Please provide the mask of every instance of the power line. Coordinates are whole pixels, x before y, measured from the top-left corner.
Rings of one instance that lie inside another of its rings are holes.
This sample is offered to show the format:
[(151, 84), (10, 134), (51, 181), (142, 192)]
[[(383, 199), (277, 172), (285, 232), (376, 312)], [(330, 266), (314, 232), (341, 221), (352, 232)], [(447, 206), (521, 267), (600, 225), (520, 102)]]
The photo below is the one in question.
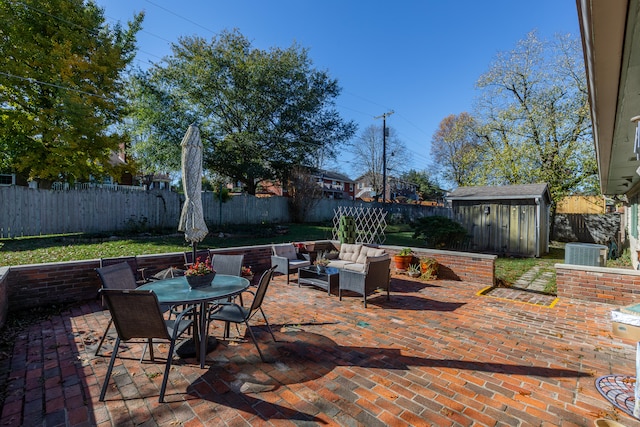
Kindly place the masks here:
[(78, 93), (95, 97), (109, 101), (116, 101), (116, 98), (108, 98), (104, 96), (98, 94), (85, 91), (52, 83), (46, 82), (41, 81), (33, 78), (24, 77), (0, 71), (0, 75), (3, 75), (8, 77), (30, 82), (31, 83), (36, 83), (61, 89)]
[(216, 34), (216, 32), (208, 28), (203, 26), (198, 23), (183, 16), (151, 1), (149, 0), (145, 0), (146, 2), (163, 10), (167, 12), (196, 26), (212, 33), (212, 34)]

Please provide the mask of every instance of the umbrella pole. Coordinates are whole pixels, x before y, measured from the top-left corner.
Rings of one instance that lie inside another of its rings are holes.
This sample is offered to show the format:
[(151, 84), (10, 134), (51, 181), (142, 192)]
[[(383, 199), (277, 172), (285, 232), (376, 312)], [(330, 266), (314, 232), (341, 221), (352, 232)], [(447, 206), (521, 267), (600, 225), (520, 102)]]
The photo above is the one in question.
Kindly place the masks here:
[(196, 255), (197, 249), (196, 251), (197, 244), (194, 240), (192, 243), (192, 258), (193, 264), (195, 264), (197, 260), (196, 259)]

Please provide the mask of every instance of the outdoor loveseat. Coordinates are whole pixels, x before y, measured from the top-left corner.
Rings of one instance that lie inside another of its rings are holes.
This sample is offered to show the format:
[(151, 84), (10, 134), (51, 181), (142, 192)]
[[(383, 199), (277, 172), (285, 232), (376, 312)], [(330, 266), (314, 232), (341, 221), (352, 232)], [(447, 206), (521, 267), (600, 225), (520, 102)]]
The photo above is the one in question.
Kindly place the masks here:
[(364, 305), (366, 308), (367, 302), (366, 297), (378, 289), (384, 289), (387, 293), (387, 299), (389, 299), (390, 283), (390, 256), (383, 249), (365, 246), (361, 244), (341, 244), (337, 259), (330, 260), (328, 266), (340, 269), (339, 278), (339, 296), (342, 300), (342, 291), (345, 290), (355, 292), (363, 297)]

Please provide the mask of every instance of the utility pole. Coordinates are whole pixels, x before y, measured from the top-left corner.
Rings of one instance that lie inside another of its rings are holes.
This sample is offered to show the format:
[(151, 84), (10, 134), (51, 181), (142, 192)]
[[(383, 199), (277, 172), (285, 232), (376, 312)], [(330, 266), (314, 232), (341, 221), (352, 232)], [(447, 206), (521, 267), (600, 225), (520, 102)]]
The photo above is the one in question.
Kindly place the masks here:
[(373, 118), (376, 119), (383, 118), (383, 178), (382, 197), (382, 201), (384, 205), (386, 198), (386, 183), (387, 179), (386, 152), (386, 141), (387, 133), (386, 122), (386, 118), (395, 112), (392, 110), (388, 112)]

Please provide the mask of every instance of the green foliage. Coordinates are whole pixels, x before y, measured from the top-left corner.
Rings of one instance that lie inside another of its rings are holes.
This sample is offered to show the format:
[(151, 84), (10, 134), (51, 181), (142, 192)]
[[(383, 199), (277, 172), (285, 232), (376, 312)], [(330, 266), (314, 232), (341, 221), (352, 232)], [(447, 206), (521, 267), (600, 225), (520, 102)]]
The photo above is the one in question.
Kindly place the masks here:
[(184, 37), (172, 46), (172, 55), (145, 73), (139, 74), (131, 88), (135, 104), (132, 131), (136, 136), (135, 153), (144, 166), (150, 169), (177, 169), (179, 165), (179, 142), (188, 125), (196, 120), (200, 128), (204, 146), (204, 166), (211, 171), (243, 183), (249, 194), (255, 194), (256, 186), (263, 180), (286, 182), (295, 165), (313, 165), (319, 153), (328, 157), (336, 156), (338, 144), (348, 140), (355, 131), (355, 123), (341, 120), (333, 104), (340, 91), (337, 83), (326, 72), (315, 70), (306, 50), (294, 45), (286, 49), (274, 48), (268, 51), (253, 48), (249, 40), (236, 31), (225, 31), (210, 41), (200, 37)]
[(481, 140), (476, 132), (477, 123), (470, 114), (464, 112), (456, 116), (452, 114), (446, 117), (441, 121), (438, 129), (431, 140), (431, 154), (436, 160), (435, 164), (445, 180), (457, 186), (469, 185), (473, 184), (473, 172), (481, 163)]
[(339, 222), (338, 237), (341, 244), (345, 243), (347, 244), (351, 244), (355, 243), (356, 236), (355, 221), (354, 217), (348, 216), (341, 216)]
[(225, 188), (220, 189), (219, 187), (218, 189), (214, 190), (215, 198), (216, 201), (221, 201), (225, 203), (230, 200), (232, 196), (229, 189)]
[(417, 219), (412, 225), (414, 231), (413, 238), (423, 240), (427, 248), (443, 248), (449, 246), (454, 246), (461, 243), (466, 239), (467, 233), (466, 229), (458, 223), (446, 217), (440, 216), (430, 216)]
[(404, 248), (397, 254), (400, 256), (408, 256), (413, 254), (413, 252), (411, 248)]
[(411, 273), (417, 273), (419, 274), (421, 272), (419, 264), (410, 264), (408, 268), (408, 272)]
[(421, 200), (441, 200), (444, 196), (444, 191), (439, 186), (438, 182), (430, 177), (430, 174), (426, 171), (417, 171), (412, 169), (407, 172), (402, 174), (400, 177), (401, 180), (418, 185), (418, 192)]
[(110, 26), (106, 24), (103, 11), (92, 2), (85, 3), (79, 0), (35, 0), (13, 1), (1, 0), (0, 5), (0, 20), (5, 23), (0, 31), (0, 51), (4, 59), (0, 81), (0, 169), (16, 172), (29, 179), (38, 179), (44, 182), (62, 180), (71, 181), (86, 180), (91, 176), (117, 175), (119, 171), (109, 163), (112, 154), (126, 138), (115, 133), (115, 126), (122, 120), (126, 106), (125, 100), (122, 96), (124, 86), (123, 73), (134, 56), (136, 33), (140, 30), (143, 14), (136, 15), (125, 30), (120, 25)]

